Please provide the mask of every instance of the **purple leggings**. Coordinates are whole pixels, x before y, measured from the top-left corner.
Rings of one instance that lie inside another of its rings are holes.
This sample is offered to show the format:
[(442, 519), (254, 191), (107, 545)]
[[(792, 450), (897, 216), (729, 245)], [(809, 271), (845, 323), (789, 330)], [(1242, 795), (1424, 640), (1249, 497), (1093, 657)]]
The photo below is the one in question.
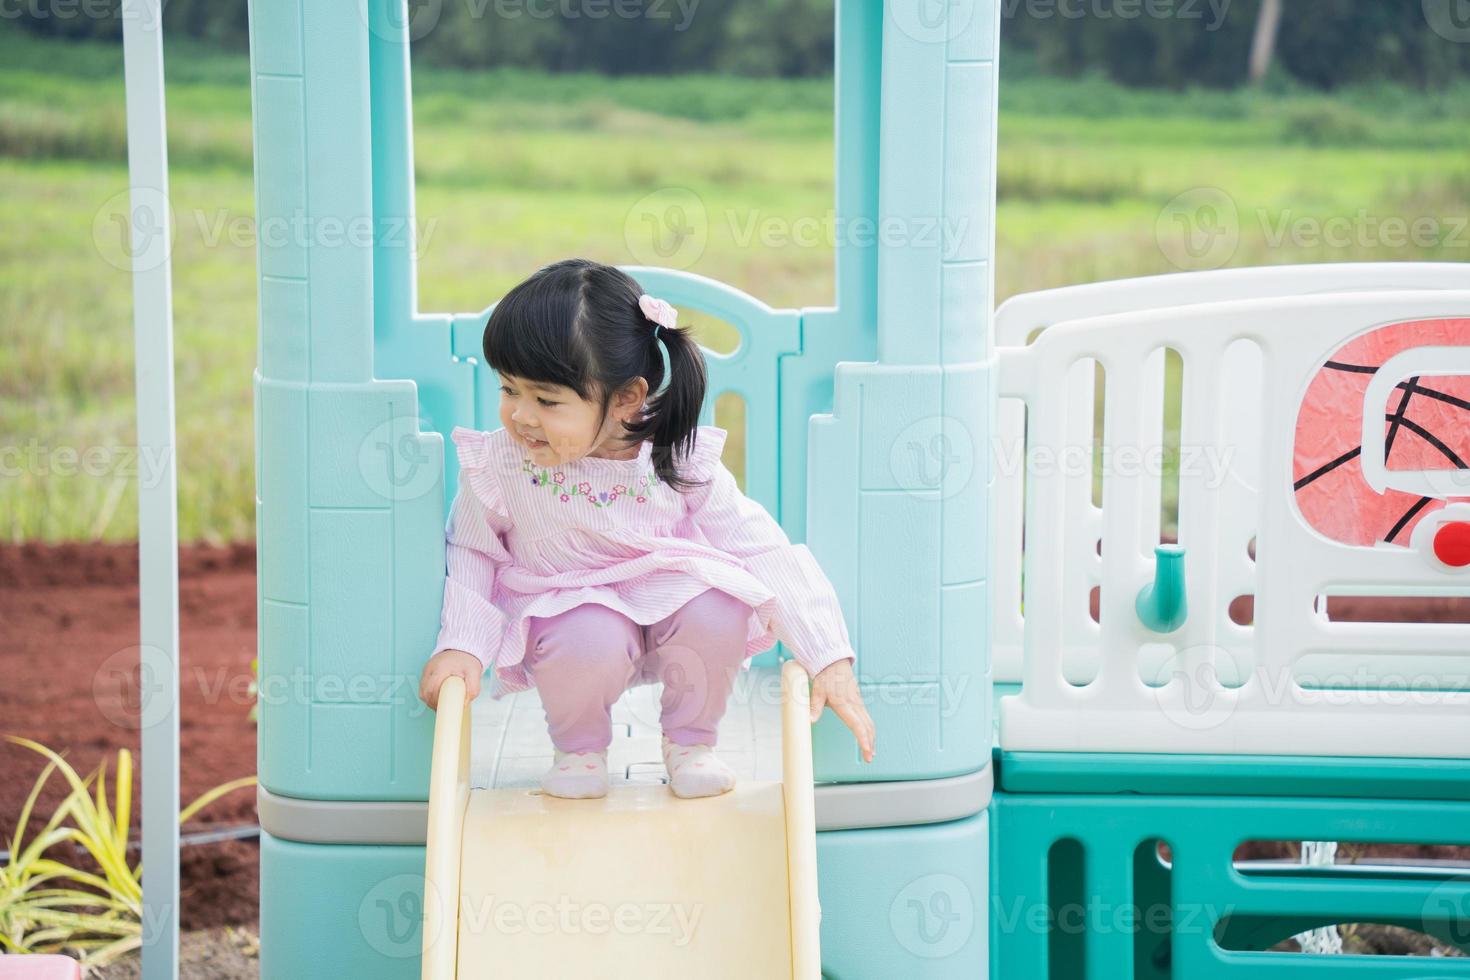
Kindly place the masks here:
[(531, 617), (523, 663), (539, 691), (553, 745), (561, 752), (600, 752), (608, 747), (612, 737), (610, 709), (645, 665), (663, 684), (660, 721), (663, 732), (679, 745), (716, 744), (716, 731), (736, 676), (744, 660), (750, 606), (720, 590), (711, 588), (685, 603), (680, 609), (652, 625), (640, 626), (620, 612), (595, 603), (584, 603), (550, 618)]

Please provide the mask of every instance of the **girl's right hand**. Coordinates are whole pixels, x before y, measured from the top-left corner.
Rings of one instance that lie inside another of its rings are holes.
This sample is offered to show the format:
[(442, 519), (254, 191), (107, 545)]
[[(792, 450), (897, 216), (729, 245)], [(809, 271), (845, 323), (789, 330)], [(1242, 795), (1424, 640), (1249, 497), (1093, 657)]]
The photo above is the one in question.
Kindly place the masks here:
[(419, 696), (430, 708), (436, 710), (441, 686), (445, 679), (451, 676), (459, 676), (464, 679), (467, 703), (474, 700), (480, 692), (484, 666), (478, 658), (465, 651), (446, 649), (433, 656), (426, 664), (421, 677)]
[(811, 680), (810, 691), (811, 724), (816, 723), (824, 707), (830, 707), (855, 735), (865, 763), (872, 763), (875, 751), (875, 727), (862, 699), (857, 679), (852, 668), (852, 660), (844, 658), (827, 665)]

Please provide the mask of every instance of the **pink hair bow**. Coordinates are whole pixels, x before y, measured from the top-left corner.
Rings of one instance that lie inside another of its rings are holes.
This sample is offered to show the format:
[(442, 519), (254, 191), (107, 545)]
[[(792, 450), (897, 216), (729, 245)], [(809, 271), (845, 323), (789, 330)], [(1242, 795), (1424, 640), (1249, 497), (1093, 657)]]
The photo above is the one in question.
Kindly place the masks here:
[(639, 296), (639, 305), (641, 310), (646, 317), (663, 327), (672, 328), (676, 326), (677, 318), (677, 310), (665, 301), (645, 293)]

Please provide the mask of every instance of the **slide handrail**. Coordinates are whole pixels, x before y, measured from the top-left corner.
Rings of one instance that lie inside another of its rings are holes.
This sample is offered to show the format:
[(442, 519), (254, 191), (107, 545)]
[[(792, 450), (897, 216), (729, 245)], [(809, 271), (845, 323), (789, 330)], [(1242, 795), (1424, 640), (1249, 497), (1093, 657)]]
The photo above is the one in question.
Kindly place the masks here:
[(782, 664), (782, 726), (783, 792), (788, 861), (789, 897), (791, 920), (792, 975), (795, 980), (819, 980), (821, 973), (815, 809), (810, 712), (810, 687), (806, 670), (793, 659)]
[(422, 976), (423, 980), (454, 980), (457, 970), (461, 845), (466, 811), (470, 795), (470, 727), (464, 678), (452, 675), (444, 680), (439, 690), (431, 761), (423, 904)]

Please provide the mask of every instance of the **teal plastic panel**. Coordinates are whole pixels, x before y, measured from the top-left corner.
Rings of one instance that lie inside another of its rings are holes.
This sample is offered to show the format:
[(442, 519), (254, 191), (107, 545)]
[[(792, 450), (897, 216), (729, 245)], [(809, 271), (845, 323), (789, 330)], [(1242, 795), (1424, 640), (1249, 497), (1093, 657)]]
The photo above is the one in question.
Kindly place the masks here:
[(420, 246), (413, 203), (414, 153), (411, 113), (410, 59), (408, 38), (411, 19), (438, 14), (402, 0), (371, 0), (365, 5), (368, 26), (369, 94), (371, 101), (372, 207), (374, 239), (372, 296), (374, 353), (378, 377), (405, 377), (418, 379), (417, 363), (425, 357), (443, 367), (447, 318), (416, 318), (416, 260)]
[(858, 653), (858, 679), (883, 744), (872, 763), (862, 763), (842, 730), (817, 724), (814, 758), (818, 780), (848, 781), (930, 778), (980, 770), (989, 760), (992, 742), (988, 594), (984, 556), (989, 537), (984, 494), (989, 482), (989, 365), (924, 366), (842, 363), (837, 370), (837, 403), (833, 414), (812, 420), (811, 471), (823, 473), (833, 492), (808, 503), (809, 544), (837, 588)]
[[(477, 372), (479, 331), (475, 333), (473, 361), (453, 354), (454, 318), (446, 316), (420, 316), (412, 319), (405, 328), (380, 334), (375, 348), (376, 372), (379, 377), (411, 378), (417, 389), (418, 426), (421, 431), (438, 433), (449, 447), (448, 434), (456, 424), (469, 424), (478, 417), (476, 406), (487, 402), (491, 392), (476, 390), (477, 374), (493, 377), (493, 372)], [(451, 501), (456, 481), (447, 485), (445, 502)], [(493, 388), (494, 382), (486, 381), (486, 388)], [(493, 417), (495, 401), (489, 401)], [(380, 311), (380, 316), (391, 315), (386, 311)]]
[(325, 799), (425, 799), (432, 715), (417, 698), (417, 679), (437, 631), (443, 579), (443, 442), (437, 434), (419, 432), (415, 385), (408, 381), (355, 384), (261, 385), (262, 436), (258, 447), (261, 477), (261, 662), (260, 777), (268, 788), (283, 795)]
[(307, 542), (307, 483), (308, 477), (306, 388), (300, 385), (263, 381), (257, 373), (256, 386), (258, 433), (256, 442), (259, 521), (257, 525), (258, 559), (262, 571), (257, 584), (266, 600), (302, 604), (308, 599)]
[[(310, 570), (313, 587), (310, 636), (312, 674), (316, 677), (340, 677), (346, 679), (381, 676), (391, 668), (392, 558), (390, 514), (385, 510), (330, 510), (317, 508), (311, 512), (310, 533), (313, 544)], [(317, 692), (318, 701), (347, 702), (345, 684), (340, 690)]]
[[(305, 557), (306, 598), (302, 601), (273, 599), (273, 579), (262, 576), (260, 775), (267, 788), (284, 795), (324, 799), (425, 799), (433, 714), (417, 698), (417, 679), (437, 631), (443, 580), (443, 447), (438, 435), (417, 433), (412, 411), (396, 414), (392, 390), (379, 391), (377, 412), (361, 411), (360, 425), (382, 418), (366, 435), (336, 433), (322, 437), (362, 447), (361, 455), (339, 454), (344, 473), (335, 492), (362, 502), (375, 497), (381, 506), (297, 506), (305, 517), (306, 539), (300, 554), (283, 547), (293, 572)], [(346, 418), (356, 417), (363, 392), (353, 392)], [(262, 551), (262, 565), (275, 564), (271, 544)], [(314, 403), (332, 404), (330, 391), (318, 391)], [(269, 443), (261, 451), (267, 462), (280, 447)], [(268, 512), (274, 502), (267, 497), (261, 507)]]
[(990, 263), (983, 261), (945, 263), (942, 271), (941, 324), (940, 347), (946, 363), (954, 363), (988, 356), (988, 337), (974, 329), (974, 310), (991, 308), (993, 283)]
[[(913, 468), (905, 476), (906, 485), (934, 486), (938, 491), (944, 535), (940, 550), (940, 564), (943, 583), (948, 586), (978, 582), (988, 577), (989, 499), (992, 455), (988, 448), (993, 403), (990, 366), (986, 363), (948, 366), (943, 374), (943, 428), (925, 424), (907, 434), (898, 456), (907, 454)], [(985, 626), (988, 633), (989, 609), (985, 606)], [(989, 662), (988, 646), (984, 657)]]
[[(305, 118), (303, 80), (299, 76), (289, 77), (264, 74), (258, 66), (282, 48), (279, 43), (263, 46), (257, 43), (253, 46), (257, 68), (253, 92), (257, 219), (257, 252), (261, 276), (303, 282), (307, 274), (307, 242), (289, 232), (294, 223), (299, 228), (306, 211), (306, 179)], [(290, 40), (299, 39), (299, 29)], [(271, 21), (271, 29), (281, 22)]]
[(817, 835), (823, 975), (831, 980), (886, 980), (908, 978), (971, 980), (982, 975), (989, 956), (989, 813), (983, 812), (967, 819), (923, 826), (824, 832)]
[(319, 845), (283, 840), (262, 832), (260, 862), (260, 976), (272, 980), (320, 980), (324, 978), (371, 978), (375, 980), (416, 980), (421, 973), (423, 876), (425, 857), (423, 846)]
[[(1462, 911), (1470, 906), (1470, 877), (1456, 869), (1410, 875), (1400, 869), (1237, 867), (1231, 859), (1238, 844), (1248, 840), (1348, 840), (1365, 842), (1465, 844), (1470, 841), (1470, 804), (1462, 802), (1303, 798), (1025, 795), (997, 792), (992, 808), (995, 864), (991, 977), (1176, 977), (1182, 980), (1292, 980), (1321, 977), (1410, 978), (1425, 980), (1470, 976), (1470, 959), (1299, 955), (1264, 950), (1304, 929), (1339, 923), (1372, 921), (1414, 929), (1466, 946)], [(1169, 844), (1170, 864), (1139, 856), (1155, 854), (1157, 839)]]
[(922, 10), (922, 4), (895, 3), (884, 21), (879, 162), (879, 220), (895, 231), (881, 239), (878, 250), (878, 315), (880, 360), (889, 364), (933, 364), (939, 362), (940, 268), (944, 258), (941, 231), (949, 220), (963, 218), (945, 213), (945, 120), (948, 16), (968, 12), (970, 4), (949, 6), (939, 13)]
[(301, 21), (300, 0), (251, 0), (250, 9), (252, 36), (252, 51), (255, 71), (262, 75), (300, 75), (303, 71), (301, 44)]
[[(838, 0), (836, 7), (835, 91), (834, 112), (835, 170), (835, 207), (839, 228), (865, 227), (875, 223), (878, 215), (878, 162), (881, 124), (878, 110), (883, 64), (883, 0)], [(876, 355), (877, 293), (877, 250), (870, 236), (838, 235), (835, 248), (835, 308), (809, 314), (806, 350), (816, 364), (830, 366), (843, 359), (868, 360)], [(838, 346), (851, 347), (855, 341), (863, 346), (858, 353), (844, 355)], [(819, 395), (827, 403), (816, 411), (830, 410), (830, 385)]]
[[(260, 368), (263, 376), (285, 382), (304, 383), (308, 381), (308, 348), (304, 332), (288, 330), (261, 330)], [(259, 284), (261, 321), (276, 324), (307, 323), (307, 292), (304, 280), (261, 275)]]
[(1401, 798), (1470, 800), (1470, 761), (1441, 759), (1351, 757), (1098, 753), (1001, 752), (997, 784), (1008, 791), (1035, 793), (1142, 793), (1188, 795), (1336, 796), (1368, 798)]
[(369, 34), (365, 0), (334, 4), (306, 3), (300, 3), (302, 35), (305, 145), (308, 158), (305, 219), (302, 234), (309, 247), (310, 313), (313, 382), (365, 382), (372, 377), (372, 229), (371, 107), (368, 86)]
[[(255, 378), (260, 649), (259, 777), (264, 785), (282, 795), (331, 799), (425, 799), (432, 718), (416, 698), (416, 679), (434, 638), (442, 593), (444, 501), (442, 439), (418, 430), (417, 390), (411, 380), (373, 381), (374, 225), (369, 27), (366, 2), (306, 5), (299, 0), (259, 0), (250, 6), (260, 302), (258, 364)], [(447, 323), (439, 327), (440, 353), (449, 367)]]
[[(997, 47), (997, 33), (999, 24), (994, 3), (971, 2), (957, 5), (954, 14), (955, 19), (948, 32), (949, 56), (951, 63), (971, 61), (994, 61)], [(974, 127), (973, 121), (956, 120), (951, 122), (951, 131), (956, 127)]]

